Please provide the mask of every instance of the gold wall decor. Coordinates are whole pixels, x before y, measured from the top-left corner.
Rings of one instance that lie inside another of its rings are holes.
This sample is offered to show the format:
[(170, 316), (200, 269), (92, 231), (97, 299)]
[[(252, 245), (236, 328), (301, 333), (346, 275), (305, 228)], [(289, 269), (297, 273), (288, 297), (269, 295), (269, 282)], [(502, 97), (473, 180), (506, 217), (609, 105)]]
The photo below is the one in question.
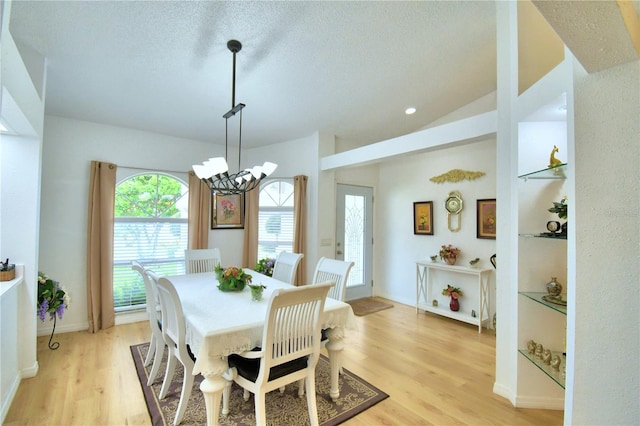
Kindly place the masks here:
[(453, 169), (443, 174), (429, 179), (434, 183), (455, 182), (459, 182), (463, 180), (474, 180), (479, 178), (485, 175), (485, 172), (475, 171), (469, 171), (458, 169)]

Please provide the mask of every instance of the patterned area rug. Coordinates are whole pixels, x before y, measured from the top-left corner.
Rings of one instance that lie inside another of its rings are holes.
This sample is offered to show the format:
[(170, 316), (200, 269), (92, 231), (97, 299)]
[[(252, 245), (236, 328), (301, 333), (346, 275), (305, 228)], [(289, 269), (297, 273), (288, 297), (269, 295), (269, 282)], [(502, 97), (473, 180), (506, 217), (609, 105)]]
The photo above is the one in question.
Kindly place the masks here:
[[(327, 357), (321, 356), (316, 369), (316, 382), (318, 415), (320, 424), (324, 426), (337, 425), (365, 410), (389, 396), (344, 368), (339, 380), (341, 393), (338, 401), (334, 403), (329, 396), (330, 385), (329, 364)], [(182, 365), (178, 362), (170, 390), (164, 400), (158, 399), (166, 364), (167, 353), (166, 348), (159, 375), (151, 386), (146, 385), (151, 365), (147, 367), (143, 365), (150, 343), (131, 346), (131, 351), (153, 426), (172, 425), (179, 401), (183, 374)], [(267, 393), (266, 400), (268, 425), (309, 425), (306, 397), (297, 398), (297, 384), (287, 385), (283, 395), (278, 391)], [(246, 426), (255, 425), (253, 396), (246, 403), (242, 396), (244, 390), (234, 383), (232, 389), (230, 401), (230, 414), (226, 417), (220, 417), (220, 425)], [(195, 379), (193, 390), (181, 425), (206, 425), (206, 411), (203, 396), (198, 387), (203, 377), (199, 374)]]
[(393, 307), (393, 305), (382, 301), (372, 297), (364, 298), (349, 301), (346, 303), (350, 304), (356, 316), (363, 316)]

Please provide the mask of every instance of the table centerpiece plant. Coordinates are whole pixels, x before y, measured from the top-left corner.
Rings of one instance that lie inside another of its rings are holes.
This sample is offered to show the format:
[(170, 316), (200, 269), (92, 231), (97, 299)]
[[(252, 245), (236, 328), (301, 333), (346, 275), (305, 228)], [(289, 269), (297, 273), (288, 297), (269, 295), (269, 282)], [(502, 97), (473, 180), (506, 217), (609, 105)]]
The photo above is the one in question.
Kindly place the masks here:
[(267, 258), (260, 259), (254, 268), (255, 271), (263, 274), (270, 277), (272, 276), (276, 258), (265, 257)]
[(220, 265), (216, 265), (215, 272), (219, 283), (217, 288), (222, 291), (240, 291), (244, 289), (245, 285), (251, 283), (252, 276), (244, 272), (243, 268), (235, 267), (222, 268)]

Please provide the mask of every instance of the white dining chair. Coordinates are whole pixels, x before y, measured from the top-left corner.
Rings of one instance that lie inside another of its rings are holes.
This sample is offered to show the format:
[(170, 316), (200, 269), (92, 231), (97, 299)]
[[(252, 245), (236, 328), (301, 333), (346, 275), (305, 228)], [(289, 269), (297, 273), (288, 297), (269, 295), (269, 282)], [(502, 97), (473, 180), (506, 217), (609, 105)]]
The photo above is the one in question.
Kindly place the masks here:
[(162, 312), (162, 331), (164, 340), (168, 347), (169, 353), (164, 380), (160, 391), (159, 398), (164, 399), (168, 392), (174, 372), (177, 360), (182, 363), (184, 372), (182, 389), (180, 399), (173, 424), (177, 426), (183, 418), (193, 386), (194, 380), (193, 369), (195, 357), (186, 343), (186, 329), (181, 302), (175, 288), (169, 279), (162, 277), (157, 280)]
[(220, 251), (217, 247), (212, 249), (189, 249), (185, 250), (185, 269), (187, 274), (193, 273), (214, 272), (216, 266), (221, 265), (221, 256)]
[(151, 330), (151, 338), (148, 352), (143, 365), (148, 366), (153, 359), (152, 367), (147, 382), (148, 387), (154, 382), (158, 373), (164, 352), (165, 344), (161, 329), (161, 310), (157, 290), (155, 283), (151, 281), (148, 275), (150, 271), (145, 268), (137, 261), (131, 261), (132, 269), (139, 272), (144, 282), (146, 293), (146, 311)]
[(335, 285), (329, 292), (328, 297), (345, 302), (346, 286), (350, 270), (354, 266), (354, 262), (350, 262), (321, 257), (317, 263), (312, 282), (314, 284), (330, 281), (334, 281)]
[(274, 290), (269, 300), (262, 340), (262, 349), (229, 355), (228, 360), (232, 380), (245, 389), (245, 401), (249, 398), (248, 391), (254, 394), (256, 425), (266, 425), (265, 394), (290, 383), (297, 382), (301, 384), (306, 381), (307, 405), (311, 425), (318, 425), (315, 385), (315, 369), (320, 353), (320, 321), (328, 291), (333, 283), (325, 283), (316, 285)]
[(304, 256), (304, 254), (287, 252), (283, 251), (278, 254), (274, 266), (272, 278), (279, 280), (292, 285), (294, 284), (295, 276), (300, 262)]

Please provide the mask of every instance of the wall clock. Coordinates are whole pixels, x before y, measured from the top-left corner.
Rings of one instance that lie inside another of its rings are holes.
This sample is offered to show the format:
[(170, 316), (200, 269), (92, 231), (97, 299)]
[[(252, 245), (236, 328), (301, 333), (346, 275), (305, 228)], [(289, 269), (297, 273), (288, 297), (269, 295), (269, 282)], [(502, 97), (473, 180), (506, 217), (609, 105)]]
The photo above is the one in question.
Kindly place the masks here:
[[(461, 193), (457, 191), (451, 191), (445, 201), (445, 209), (447, 210), (448, 220), (448, 229), (453, 232), (459, 231), (461, 227), (461, 219), (460, 214), (463, 208), (463, 201), (461, 197)], [(453, 227), (452, 223), (453, 218), (457, 220), (457, 226)]]

